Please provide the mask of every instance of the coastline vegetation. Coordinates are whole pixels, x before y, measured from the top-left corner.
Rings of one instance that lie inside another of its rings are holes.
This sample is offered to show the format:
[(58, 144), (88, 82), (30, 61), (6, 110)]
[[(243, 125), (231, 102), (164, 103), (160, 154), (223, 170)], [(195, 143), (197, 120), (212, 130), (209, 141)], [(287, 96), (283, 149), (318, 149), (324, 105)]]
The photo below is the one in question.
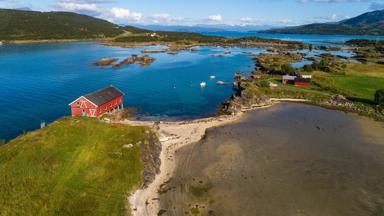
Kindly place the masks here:
[(294, 41), (286, 41), (274, 39), (267, 39), (255, 37), (232, 38), (217, 36), (209, 36), (197, 33), (181, 32), (152, 31), (134, 28), (132, 31), (128, 28), (126, 32), (112, 39), (102, 42), (107, 45), (113, 45), (127, 47), (132, 47), (159, 44), (169, 45), (169, 51), (177, 51), (185, 49), (189, 49), (195, 46), (232, 46), (255, 47), (277, 47), (290, 50), (299, 49), (303, 48), (304, 45), (300, 42)]
[[(245, 78), (242, 87), (256, 96), (259, 97), (264, 95), (270, 98), (280, 98), (305, 99), (310, 103), (331, 108), (354, 112), (364, 115), (370, 116), (376, 119), (384, 120), (384, 113), (382, 108), (382, 102), (379, 102), (377, 98), (381, 98), (383, 93), (381, 91), (384, 85), (384, 65), (376, 63), (374, 60), (367, 63), (357, 63), (352, 61), (340, 60), (337, 56), (327, 55), (322, 55), (314, 60), (312, 64), (306, 65), (300, 69), (294, 69), (288, 66), (290, 63), (299, 61), (292, 56), (296, 56), (285, 52), (270, 54), (263, 54), (253, 60), (256, 60), (257, 69), (251, 78)], [(302, 86), (286, 85), (282, 84), (282, 75), (293, 74), (312, 75), (312, 86)]]
[[(147, 128), (118, 125), (111, 125), (102, 123), (95, 119), (75, 118), (64, 118), (53, 123), (47, 127), (21, 136), (0, 147), (0, 203), (0, 215), (124, 215), (130, 211), (126, 205), (127, 194), (144, 184), (142, 177), (144, 166), (141, 156), (143, 147), (135, 143), (141, 142), (143, 144), (147, 143)], [(126, 147), (133, 142), (132, 146)]]

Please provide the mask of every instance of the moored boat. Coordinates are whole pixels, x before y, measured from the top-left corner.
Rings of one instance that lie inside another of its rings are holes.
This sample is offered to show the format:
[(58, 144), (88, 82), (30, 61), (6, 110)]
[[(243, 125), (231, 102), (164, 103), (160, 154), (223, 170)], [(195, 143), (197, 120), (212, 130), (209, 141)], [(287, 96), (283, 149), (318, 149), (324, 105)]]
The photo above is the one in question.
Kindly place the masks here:
[(201, 88), (205, 88), (206, 87), (206, 83), (205, 82), (201, 82), (200, 85)]
[(216, 84), (219, 85), (224, 85), (226, 83), (222, 81), (217, 81)]

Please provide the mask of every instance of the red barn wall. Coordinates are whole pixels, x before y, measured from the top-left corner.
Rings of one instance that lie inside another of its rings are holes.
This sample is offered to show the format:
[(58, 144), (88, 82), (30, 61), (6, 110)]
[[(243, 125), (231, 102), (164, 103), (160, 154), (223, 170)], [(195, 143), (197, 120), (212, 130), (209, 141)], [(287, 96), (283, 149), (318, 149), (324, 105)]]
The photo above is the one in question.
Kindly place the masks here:
[(295, 82), (295, 85), (298, 86), (309, 86), (312, 84), (308, 82)]
[(71, 105), (72, 116), (83, 116), (83, 112), (85, 112), (86, 116), (90, 116), (94, 113), (96, 112), (97, 107), (89, 101), (83, 97), (81, 97), (74, 102)]
[(71, 108), (72, 116), (83, 116), (83, 113), (84, 114), (89, 117), (97, 117), (114, 109), (123, 104), (123, 96), (120, 96), (104, 104), (97, 107), (84, 97), (81, 97), (71, 104)]
[(99, 116), (114, 109), (122, 104), (123, 104), (123, 97), (121, 96), (108, 102), (98, 107), (97, 111), (96, 112), (96, 116)]

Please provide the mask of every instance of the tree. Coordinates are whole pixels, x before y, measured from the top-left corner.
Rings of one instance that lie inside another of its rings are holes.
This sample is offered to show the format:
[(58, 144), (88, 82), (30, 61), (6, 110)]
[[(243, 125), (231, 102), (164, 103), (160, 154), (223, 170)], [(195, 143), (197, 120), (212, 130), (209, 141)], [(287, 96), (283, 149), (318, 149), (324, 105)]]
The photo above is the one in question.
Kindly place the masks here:
[(295, 73), (295, 69), (292, 65), (287, 63), (287, 64), (282, 65), (281, 67), (281, 71), (286, 74), (290, 74), (291, 75)]
[(380, 105), (384, 105), (384, 89), (379, 89), (381, 90), (377, 90), (375, 94), (375, 102)]
[(304, 65), (304, 68), (303, 66), (304, 71), (309, 72), (313, 72), (314, 69), (313, 68), (311, 64), (306, 64), (308, 65)]

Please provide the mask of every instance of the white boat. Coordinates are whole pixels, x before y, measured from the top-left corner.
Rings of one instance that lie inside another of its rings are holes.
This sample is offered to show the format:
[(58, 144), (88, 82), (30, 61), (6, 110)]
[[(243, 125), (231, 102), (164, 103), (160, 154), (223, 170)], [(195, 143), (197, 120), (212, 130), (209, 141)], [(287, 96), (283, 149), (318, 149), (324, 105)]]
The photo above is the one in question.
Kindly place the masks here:
[(216, 84), (219, 85), (223, 85), (226, 84), (222, 81), (217, 81)]
[(211, 78), (209, 79), (215, 79), (217, 77), (213, 75), (209, 77)]
[(206, 83), (205, 82), (201, 82), (200, 85), (201, 88), (205, 88), (206, 87)]
[(4, 45), (3, 44), (2, 40), (1, 42), (0, 40), (0, 46)]

